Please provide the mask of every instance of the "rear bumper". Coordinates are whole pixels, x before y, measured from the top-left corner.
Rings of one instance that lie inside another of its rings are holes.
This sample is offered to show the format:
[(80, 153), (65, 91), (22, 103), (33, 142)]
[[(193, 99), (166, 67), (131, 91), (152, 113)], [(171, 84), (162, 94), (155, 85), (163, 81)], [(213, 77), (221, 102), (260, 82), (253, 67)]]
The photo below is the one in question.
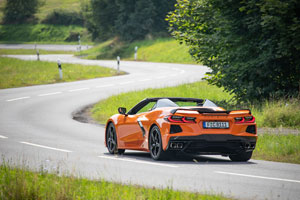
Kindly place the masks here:
[(256, 137), (246, 136), (236, 136), (228, 134), (202, 134), (204, 135), (192, 136), (175, 136), (170, 138), (168, 145), (166, 150), (172, 152), (178, 152), (182, 151), (186, 153), (202, 154), (211, 155), (230, 155), (240, 153), (238, 152), (252, 151), (255, 149), (256, 141)]

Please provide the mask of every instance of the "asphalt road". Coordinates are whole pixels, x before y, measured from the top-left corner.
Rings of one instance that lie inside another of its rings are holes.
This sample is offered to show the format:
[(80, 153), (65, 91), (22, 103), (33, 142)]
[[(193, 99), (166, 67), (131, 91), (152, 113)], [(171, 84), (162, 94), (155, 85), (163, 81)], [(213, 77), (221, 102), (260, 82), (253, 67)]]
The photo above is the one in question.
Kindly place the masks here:
[[(122, 156), (112, 156), (108, 154), (104, 144), (104, 127), (100, 125), (81, 123), (72, 119), (72, 113), (81, 108), (118, 93), (152, 87), (152, 88), (170, 86), (200, 80), (208, 69), (204, 66), (171, 64), (134, 62), (121, 62), (121, 69), (129, 73), (128, 75), (66, 83), (0, 90), (0, 153), (13, 163), (27, 163), (31, 168), (40, 169), (42, 165), (44, 169), (70, 173), (91, 178), (103, 178), (124, 183), (138, 184), (153, 187), (169, 187), (175, 189), (206, 193), (221, 194), (239, 199), (300, 199), (300, 165), (253, 160), (246, 163), (231, 162), (228, 158), (217, 156), (202, 156), (196, 157), (184, 156), (168, 161), (152, 161), (149, 154), (140, 152), (128, 151)], [(40, 60), (50, 60), (55, 61), (59, 58), (63, 63), (70, 62), (75, 63), (96, 64), (109, 67), (116, 67), (116, 61), (92, 61), (82, 60), (66, 55), (42, 55)], [(36, 59), (35, 56), (17, 56), (23, 59)]]
[[(64, 45), (56, 44), (58, 45), (42, 44), (36, 44), (38, 45), (32, 44), (0, 44), (0, 49), (39, 49), (53, 51), (57, 50), (64, 51), (78, 51), (78, 49), (79, 45)], [(93, 46), (87, 45), (81, 45), (81, 50), (85, 50), (90, 48)]]

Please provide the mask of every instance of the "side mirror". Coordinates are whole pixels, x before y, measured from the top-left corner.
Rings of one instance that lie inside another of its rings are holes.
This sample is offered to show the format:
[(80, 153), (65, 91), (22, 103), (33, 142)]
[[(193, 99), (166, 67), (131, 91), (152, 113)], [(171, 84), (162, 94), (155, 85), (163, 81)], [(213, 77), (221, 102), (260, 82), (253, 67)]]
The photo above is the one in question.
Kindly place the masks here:
[(119, 114), (126, 115), (126, 108), (123, 107), (119, 107), (118, 110)]

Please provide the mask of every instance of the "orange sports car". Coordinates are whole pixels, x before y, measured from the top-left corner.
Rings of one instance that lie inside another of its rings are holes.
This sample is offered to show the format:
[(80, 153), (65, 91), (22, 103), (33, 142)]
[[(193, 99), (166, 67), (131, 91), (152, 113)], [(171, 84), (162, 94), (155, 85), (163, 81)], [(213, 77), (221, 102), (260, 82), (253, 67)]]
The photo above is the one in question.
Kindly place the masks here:
[(172, 154), (182, 152), (194, 154), (211, 155), (219, 155), (228, 156), (233, 161), (248, 161), (251, 157), (257, 141), (257, 130), (254, 116), (249, 109), (237, 110), (226, 110), (216, 105), (211, 101), (207, 100), (192, 98), (145, 98), (126, 113), (126, 108), (118, 108), (119, 114), (116, 114), (107, 120), (105, 135), (105, 144), (111, 154), (117, 153), (123, 154), (126, 149), (150, 152), (151, 157), (155, 160), (165, 159)]

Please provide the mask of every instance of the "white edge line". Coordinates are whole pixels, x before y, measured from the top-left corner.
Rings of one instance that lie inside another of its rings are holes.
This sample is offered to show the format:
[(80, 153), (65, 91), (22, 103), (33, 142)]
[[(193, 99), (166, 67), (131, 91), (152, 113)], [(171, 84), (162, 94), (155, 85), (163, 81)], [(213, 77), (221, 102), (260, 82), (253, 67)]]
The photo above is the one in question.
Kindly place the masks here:
[(285, 179), (280, 178), (268, 177), (253, 175), (242, 174), (236, 173), (227, 172), (219, 171), (215, 171), (215, 173), (224, 174), (239, 176), (241, 176), (253, 178), (257, 178), (264, 179), (273, 180), (282, 181), (289, 182), (300, 183), (300, 181), (299, 180)]
[(142, 79), (144, 80), (139, 80), (140, 82), (149, 81), (152, 79)]
[(115, 85), (113, 84), (110, 84), (106, 85), (96, 86), (96, 88), (110, 87)]
[(43, 96), (47, 96), (52, 95), (61, 94), (63, 92), (52, 92), (54, 93), (49, 93), (37, 95), (41, 97)]
[(122, 85), (133, 83), (135, 81), (130, 81), (121, 83), (119, 84)]
[(5, 139), (9, 138), (8, 137), (0, 135), (0, 138)]
[(73, 151), (63, 149), (55, 148), (47, 146), (37, 144), (26, 142), (20, 142), (20, 143), (33, 146), (47, 149), (59, 151), (64, 152), (70, 153)]
[(129, 159), (122, 158), (110, 156), (99, 156), (97, 157), (102, 158), (116, 160), (131, 162), (139, 163), (144, 164), (154, 165), (168, 167), (177, 168), (178, 166), (166, 164), (152, 162), (144, 161)]
[(89, 88), (81, 88), (77, 89), (69, 90), (69, 92), (73, 92), (78, 91), (91, 89)]
[(24, 97), (23, 97), (12, 99), (6, 100), (7, 102), (20, 100), (25, 99), (31, 98), (28, 96)]

